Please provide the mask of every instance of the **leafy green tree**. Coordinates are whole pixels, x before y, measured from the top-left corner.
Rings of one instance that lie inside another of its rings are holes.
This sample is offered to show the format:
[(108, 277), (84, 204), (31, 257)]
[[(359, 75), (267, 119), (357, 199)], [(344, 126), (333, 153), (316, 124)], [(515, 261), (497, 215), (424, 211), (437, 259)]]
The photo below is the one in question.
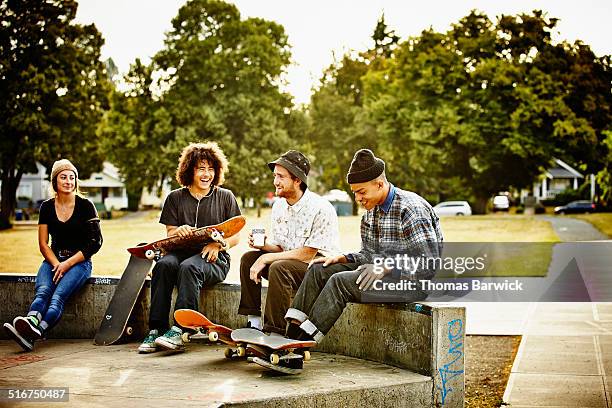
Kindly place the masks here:
[[(109, 116), (105, 132), (112, 136), (111, 144), (122, 173), (135, 179), (133, 189), (137, 190), (139, 183), (149, 186), (155, 181), (174, 174), (181, 149), (191, 141), (217, 140), (231, 162), (226, 185), (245, 201), (249, 198), (256, 198), (258, 205), (263, 198), (263, 193), (272, 189), (270, 173), (266, 163), (288, 149), (291, 144), (286, 128), (291, 106), (290, 97), (279, 90), (281, 74), (289, 63), (290, 53), (286, 35), (282, 26), (259, 18), (242, 19), (235, 5), (215, 0), (191, 0), (181, 7), (165, 40), (165, 47), (154, 58), (150, 68), (136, 63), (127, 79), (136, 93), (119, 96), (115, 99), (115, 112)], [(131, 177), (142, 173), (143, 178)]]
[[(392, 56), (377, 70), (370, 70), (362, 79), (366, 116), (379, 135), (384, 153), (391, 163), (390, 174), (403, 185), (429, 197), (450, 198), (468, 198), (475, 202), (477, 211), (484, 211), (488, 197), (500, 190), (527, 187), (553, 157), (572, 157), (572, 161), (596, 168), (602, 137), (610, 104), (610, 75), (608, 58), (597, 59), (584, 45), (552, 44), (550, 34), (557, 22), (538, 11), (517, 16), (502, 16), (496, 24), (480, 13), (474, 12), (462, 19), (444, 34), (429, 30), (400, 44)], [(601, 111), (591, 108), (594, 100), (605, 106)], [(587, 92), (594, 92), (593, 98), (586, 97)]]
[(55, 159), (62, 157), (71, 159), (79, 169), (82, 177), (101, 167), (103, 157), (95, 133), (97, 124), (108, 103), (109, 82), (99, 55), (103, 40), (94, 25), (79, 25), (73, 23), (78, 3), (68, 0), (42, 1), (30, 0), (14, 1), (4, 0), (0, 4), (0, 88), (0, 179), (2, 183), (0, 217), (0, 229), (10, 227), (10, 219), (14, 213), (16, 190), (23, 174), (34, 168), (36, 160), (49, 167)]

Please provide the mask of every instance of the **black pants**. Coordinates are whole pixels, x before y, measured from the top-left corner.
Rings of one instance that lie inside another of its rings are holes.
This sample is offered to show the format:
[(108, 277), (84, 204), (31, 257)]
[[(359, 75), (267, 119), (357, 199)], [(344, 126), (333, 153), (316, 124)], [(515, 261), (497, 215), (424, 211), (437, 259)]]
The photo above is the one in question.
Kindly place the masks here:
[(175, 309), (188, 309), (199, 310), (199, 299), (201, 287), (211, 286), (224, 280), (229, 272), (230, 264), (230, 256), (225, 252), (219, 252), (218, 259), (213, 263), (206, 261), (199, 253), (192, 256), (188, 254), (170, 253), (161, 258), (155, 265), (152, 272), (151, 289), (151, 303), (149, 321), (149, 330), (157, 329), (161, 332), (165, 332), (168, 328), (169, 317), (173, 288), (177, 286), (178, 294), (175, 305)]

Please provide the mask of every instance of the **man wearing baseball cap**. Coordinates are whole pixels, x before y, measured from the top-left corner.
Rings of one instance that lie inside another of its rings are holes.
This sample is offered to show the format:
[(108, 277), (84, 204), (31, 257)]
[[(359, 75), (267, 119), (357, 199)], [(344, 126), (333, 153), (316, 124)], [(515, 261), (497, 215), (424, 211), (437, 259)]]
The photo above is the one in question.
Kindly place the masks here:
[[(307, 177), (310, 170), (310, 162), (303, 154), (295, 150), (290, 150), (277, 159), (267, 164), (274, 176), (275, 195), (280, 198), (273, 203), (271, 218), (271, 229), (262, 246), (256, 246), (251, 233), (249, 237), (249, 246), (256, 250), (245, 253), (241, 259), (241, 298), (238, 314), (248, 315), (248, 326), (272, 333), (285, 334), (286, 328), (285, 313), (307, 270), (308, 264), (317, 255), (329, 256), (339, 253), (338, 246), (339, 235), (337, 215), (331, 203), (309, 190)], [(261, 277), (269, 280), (263, 325), (261, 321)]]
[[(319, 343), (339, 317), (348, 302), (366, 302), (369, 294), (371, 301), (380, 302), (375, 293), (369, 291), (377, 280), (416, 279), (405, 271), (394, 269), (375, 270), (374, 265), (377, 259), (388, 258), (400, 253), (406, 253), (437, 257), (443, 238), (438, 218), (427, 201), (415, 193), (399, 189), (387, 181), (385, 173), (385, 162), (368, 149), (361, 149), (355, 153), (347, 175), (347, 180), (357, 202), (367, 210), (361, 220), (361, 233), (362, 247), (359, 252), (336, 256), (315, 259), (286, 314), (289, 324), (286, 337), (297, 339), (313, 339)], [(401, 294), (401, 301), (409, 302), (424, 299), (427, 295), (418, 289)], [(417, 274), (417, 279), (428, 277)], [(395, 295), (394, 303), (398, 301)]]

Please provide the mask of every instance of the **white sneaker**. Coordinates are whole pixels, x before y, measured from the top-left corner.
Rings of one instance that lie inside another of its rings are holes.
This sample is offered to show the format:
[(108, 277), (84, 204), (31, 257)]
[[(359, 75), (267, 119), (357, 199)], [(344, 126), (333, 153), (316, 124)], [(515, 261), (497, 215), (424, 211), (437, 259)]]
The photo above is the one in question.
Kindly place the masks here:
[(182, 338), (182, 330), (176, 326), (172, 326), (164, 335), (159, 337), (155, 339), (155, 344), (165, 349), (170, 350), (179, 351), (184, 349), (184, 346)]

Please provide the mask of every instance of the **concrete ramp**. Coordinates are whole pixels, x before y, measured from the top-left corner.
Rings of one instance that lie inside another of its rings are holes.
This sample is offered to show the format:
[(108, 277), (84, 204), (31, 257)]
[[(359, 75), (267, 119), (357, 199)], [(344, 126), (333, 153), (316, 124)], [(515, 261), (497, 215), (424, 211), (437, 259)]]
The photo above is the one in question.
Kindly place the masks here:
[[(255, 364), (240, 360), (229, 360), (223, 357), (224, 346), (190, 343), (186, 352), (176, 354), (161, 352), (147, 355), (137, 354), (137, 343), (100, 347), (94, 346), (90, 340), (50, 340), (38, 344), (33, 353), (18, 352), (15, 343), (5, 340), (0, 342), (0, 389), (18, 386), (37, 387), (69, 387), (69, 403), (61, 406), (93, 407), (98, 406), (160, 407), (171, 406), (215, 406), (283, 407), (322, 406), (351, 407), (431, 407), (432, 379), (410, 371), (378, 363), (342, 356), (315, 352), (311, 361), (305, 364), (304, 372), (296, 376), (287, 376), (268, 371)], [(34, 403), (15, 406), (41, 406)]]

